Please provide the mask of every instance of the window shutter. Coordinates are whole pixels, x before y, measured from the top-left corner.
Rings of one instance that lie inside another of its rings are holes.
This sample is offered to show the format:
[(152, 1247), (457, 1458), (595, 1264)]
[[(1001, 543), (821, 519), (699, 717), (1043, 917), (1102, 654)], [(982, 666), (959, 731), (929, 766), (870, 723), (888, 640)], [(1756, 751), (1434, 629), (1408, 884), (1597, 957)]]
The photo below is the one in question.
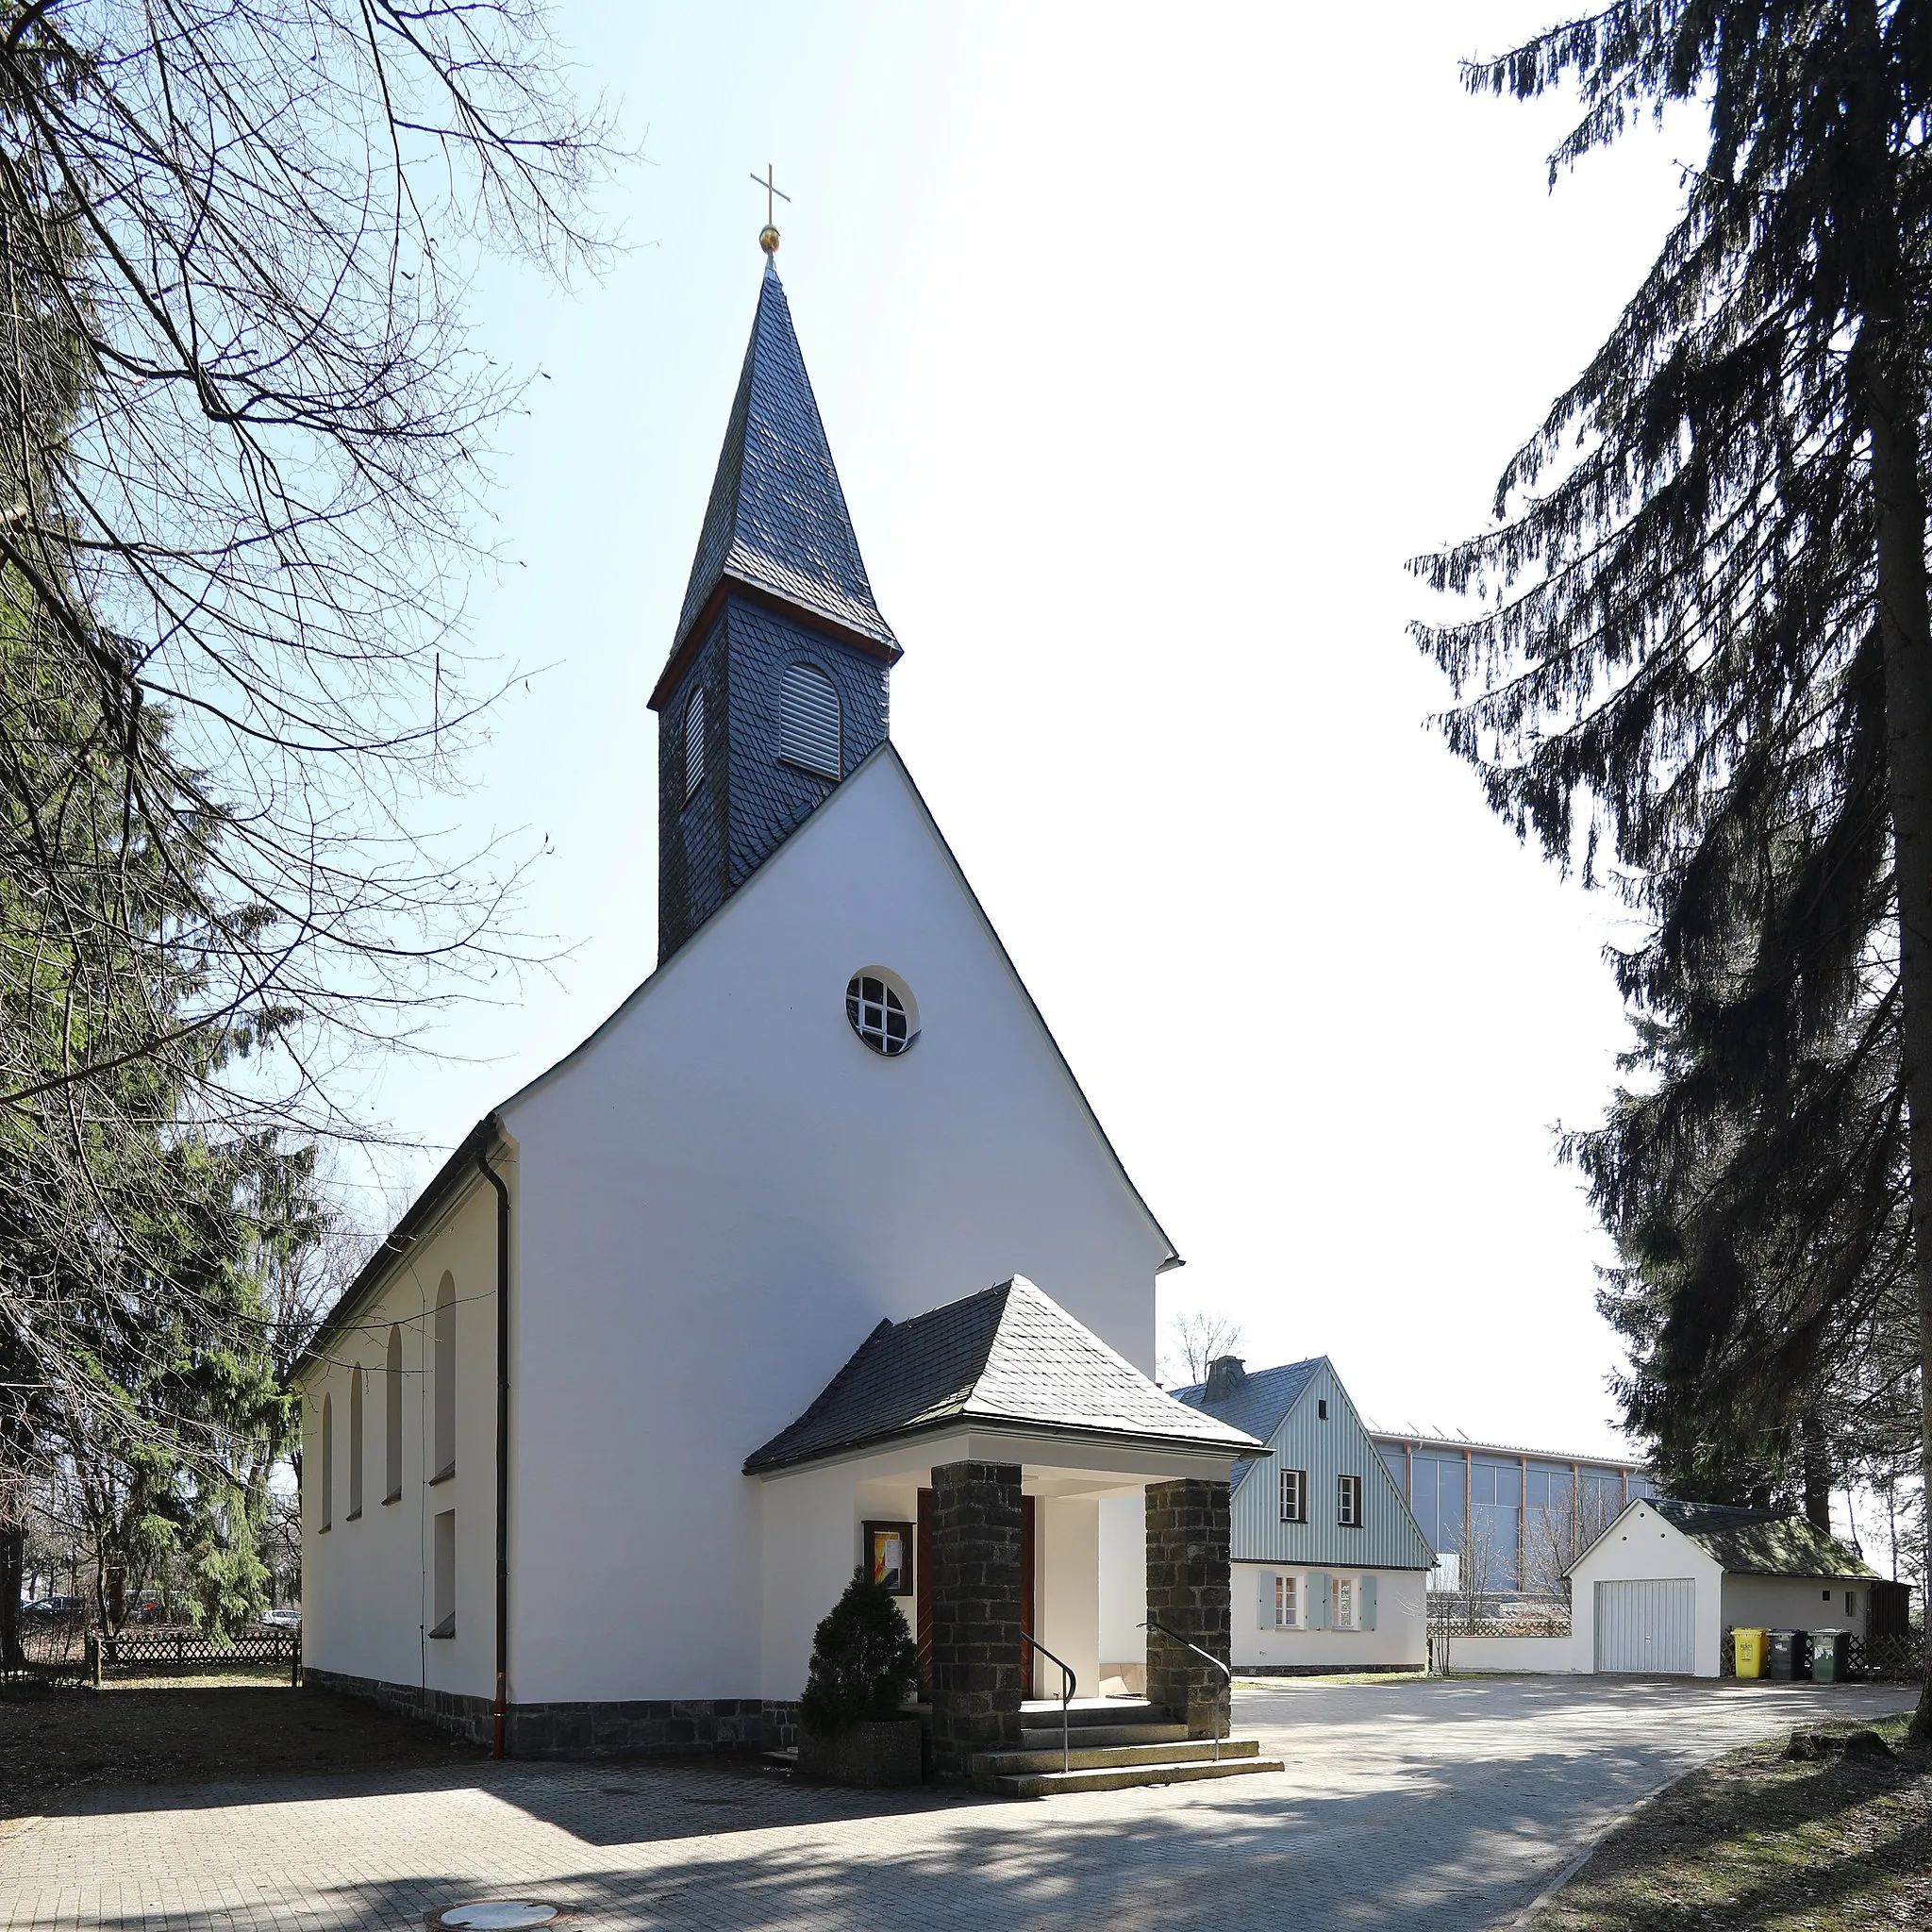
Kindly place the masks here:
[(785, 671), (781, 692), (781, 758), (813, 773), (836, 780), (841, 776), (841, 717), (838, 694), (829, 677), (814, 665), (793, 664)]
[(1258, 1585), (1257, 1619), (1259, 1627), (1266, 1629), (1275, 1626), (1275, 1599), (1276, 1573), (1265, 1570), (1257, 1573)]
[(1376, 1577), (1371, 1574), (1360, 1576), (1357, 1583), (1359, 1624), (1363, 1630), (1374, 1630), (1376, 1626)]
[(1306, 1627), (1316, 1629), (1330, 1628), (1330, 1577), (1328, 1573), (1316, 1571), (1307, 1574), (1306, 1612), (1303, 1621)]

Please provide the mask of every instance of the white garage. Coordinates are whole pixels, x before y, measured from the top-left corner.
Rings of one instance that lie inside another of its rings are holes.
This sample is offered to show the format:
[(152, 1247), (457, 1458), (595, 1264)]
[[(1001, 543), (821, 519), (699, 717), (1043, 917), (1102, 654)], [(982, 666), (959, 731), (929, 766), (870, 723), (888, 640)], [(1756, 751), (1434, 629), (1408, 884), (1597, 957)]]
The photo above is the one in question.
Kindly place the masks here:
[(1633, 1501), (1571, 1568), (1573, 1631), (1570, 1668), (1607, 1673), (1719, 1676), (1726, 1626), (1841, 1628), (1865, 1634), (1874, 1572), (1856, 1554), (1798, 1516), (1648, 1497)]

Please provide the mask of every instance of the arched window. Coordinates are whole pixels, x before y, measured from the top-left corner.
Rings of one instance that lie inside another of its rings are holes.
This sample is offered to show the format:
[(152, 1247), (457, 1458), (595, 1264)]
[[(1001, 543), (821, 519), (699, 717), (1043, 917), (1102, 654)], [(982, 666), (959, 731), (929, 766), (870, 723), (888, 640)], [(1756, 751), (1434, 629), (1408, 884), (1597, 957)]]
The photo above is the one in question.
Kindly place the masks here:
[(841, 776), (841, 713), (838, 694), (828, 675), (814, 665), (799, 663), (787, 668), (781, 689), (781, 758), (812, 774), (837, 780)]
[(705, 697), (703, 687), (693, 691), (687, 704), (684, 716), (684, 798), (688, 802), (701, 785), (704, 775)]
[(400, 1325), (391, 1324), (388, 1341), (385, 1376), (386, 1444), (384, 1503), (400, 1501), (403, 1483), (403, 1387), (402, 1339)]
[(445, 1271), (439, 1286), (434, 1317), (434, 1410), (435, 1482), (453, 1474), (456, 1467), (456, 1314), (454, 1276)]
[(333, 1444), (332, 1404), (330, 1395), (325, 1392), (323, 1399), (321, 1417), (318, 1497), (318, 1526), (321, 1531), (328, 1531), (332, 1524), (332, 1488)]
[(362, 1513), (364, 1432), (364, 1380), (362, 1369), (359, 1364), (352, 1369), (349, 1411), (350, 1442), (349, 1447), (349, 1504), (346, 1520), (357, 1520)]

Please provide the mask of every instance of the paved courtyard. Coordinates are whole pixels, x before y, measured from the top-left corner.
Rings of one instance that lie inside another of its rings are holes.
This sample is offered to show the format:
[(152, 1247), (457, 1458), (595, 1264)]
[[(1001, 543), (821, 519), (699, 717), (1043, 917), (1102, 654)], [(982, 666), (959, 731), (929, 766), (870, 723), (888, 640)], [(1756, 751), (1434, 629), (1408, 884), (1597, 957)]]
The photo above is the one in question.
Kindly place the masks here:
[(578, 1908), (585, 1932), (659, 1927), (858, 1932), (991, 1926), (1111, 1932), (1217, 1932), (1315, 1923), (1377, 1927), (1406, 1921), (1441, 1932), (1507, 1924), (1610, 1816), (1693, 1764), (1746, 1740), (1820, 1717), (1869, 1717), (1910, 1703), (1903, 1690), (1513, 1679), (1349, 1686), (1289, 1685), (1238, 1692), (1237, 1723), (1286, 1761), (1285, 1773), (1189, 1787), (1017, 1803), (923, 1792), (869, 1795), (804, 1788), (754, 1770), (658, 1765), (469, 1765), (366, 1776), (94, 1790), (74, 1811), (0, 1829), (0, 1924), (9, 1928), (342, 1928), (419, 1926), (426, 1910), (480, 1895), (530, 1895)]

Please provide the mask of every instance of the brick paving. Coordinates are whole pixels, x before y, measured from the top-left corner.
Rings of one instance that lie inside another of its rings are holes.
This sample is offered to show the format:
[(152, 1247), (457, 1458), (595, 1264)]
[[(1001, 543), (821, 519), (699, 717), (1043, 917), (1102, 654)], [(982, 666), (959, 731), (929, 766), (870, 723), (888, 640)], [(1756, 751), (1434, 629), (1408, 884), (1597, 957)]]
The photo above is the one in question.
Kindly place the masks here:
[(167, 1932), (421, 1926), (425, 1912), (475, 1896), (531, 1895), (576, 1908), (585, 1932), (665, 1927), (724, 1932), (780, 1925), (802, 1932), (930, 1932), (964, 1925), (1113, 1932), (1223, 1932), (1311, 1923), (1380, 1927), (1425, 1911), (1431, 1932), (1504, 1925), (1612, 1815), (1690, 1766), (1748, 1739), (1824, 1716), (1866, 1718), (1910, 1703), (1904, 1690), (1511, 1679), (1353, 1686), (1286, 1685), (1237, 1692), (1237, 1724), (1287, 1763), (1285, 1773), (1221, 1783), (1019, 1803), (928, 1792), (865, 1794), (808, 1788), (744, 1767), (639, 1764), (455, 1766), (359, 1775), (91, 1790), (69, 1811), (0, 1828), (0, 1926), (55, 1932), (105, 1927)]

